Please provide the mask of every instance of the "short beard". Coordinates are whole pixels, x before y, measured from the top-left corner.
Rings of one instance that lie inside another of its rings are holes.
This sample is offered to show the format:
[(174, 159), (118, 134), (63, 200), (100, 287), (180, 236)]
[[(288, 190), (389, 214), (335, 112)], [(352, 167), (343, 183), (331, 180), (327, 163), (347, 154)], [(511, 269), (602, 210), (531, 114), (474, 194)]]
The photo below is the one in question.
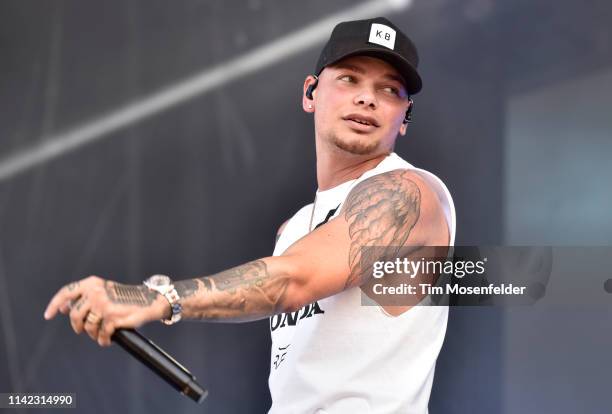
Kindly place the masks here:
[(333, 134), (332, 139), (332, 144), (338, 148), (344, 151), (357, 155), (366, 155), (374, 153), (379, 146), (379, 142), (374, 142), (366, 143), (358, 141), (352, 142), (347, 142), (341, 139), (335, 134)]

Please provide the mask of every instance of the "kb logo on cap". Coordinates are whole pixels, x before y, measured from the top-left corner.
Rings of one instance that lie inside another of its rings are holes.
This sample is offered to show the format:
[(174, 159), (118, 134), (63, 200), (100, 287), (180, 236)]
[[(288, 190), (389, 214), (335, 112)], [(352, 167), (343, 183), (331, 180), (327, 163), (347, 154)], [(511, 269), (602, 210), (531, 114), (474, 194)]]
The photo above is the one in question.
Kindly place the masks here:
[(368, 42), (383, 46), (393, 50), (395, 42), (396, 35), (396, 31), (390, 27), (382, 24), (374, 23), (371, 26), (371, 28)]

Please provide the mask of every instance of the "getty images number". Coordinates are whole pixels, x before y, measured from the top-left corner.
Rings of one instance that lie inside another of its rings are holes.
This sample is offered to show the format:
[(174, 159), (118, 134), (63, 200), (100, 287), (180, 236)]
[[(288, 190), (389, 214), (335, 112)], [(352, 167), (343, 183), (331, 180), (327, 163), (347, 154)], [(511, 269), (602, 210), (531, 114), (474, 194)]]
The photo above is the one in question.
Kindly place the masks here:
[(8, 404), (17, 406), (20, 405), (71, 405), (73, 400), (71, 395), (34, 395), (31, 394), (27, 395), (8, 395)]

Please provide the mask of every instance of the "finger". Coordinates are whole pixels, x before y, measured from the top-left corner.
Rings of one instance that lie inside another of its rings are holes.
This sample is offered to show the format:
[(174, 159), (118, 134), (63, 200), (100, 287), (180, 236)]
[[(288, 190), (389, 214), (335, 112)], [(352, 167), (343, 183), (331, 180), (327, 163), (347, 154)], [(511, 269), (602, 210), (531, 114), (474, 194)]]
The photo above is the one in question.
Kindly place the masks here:
[(89, 318), (90, 315), (95, 314), (97, 318), (101, 317), (97, 313), (90, 310), (88, 316), (86, 316), (84, 324), (84, 329), (87, 333), (91, 339), (97, 342), (98, 340), (98, 336), (101, 324), (104, 323), (102, 319), (95, 321)]
[(72, 308), (69, 315), (71, 325), (76, 334), (80, 334), (83, 330), (84, 320), (86, 316), (89, 312), (91, 308), (91, 304), (87, 299), (87, 295), (78, 300)]
[(80, 282), (72, 282), (61, 289), (55, 294), (49, 303), (44, 313), (44, 318), (47, 320), (52, 319), (57, 313), (60, 308), (65, 308), (71, 301), (76, 299), (80, 296), (81, 292), (80, 287)]
[(122, 318), (117, 319), (114, 325), (116, 329), (121, 328), (126, 328), (131, 329), (140, 327), (144, 322), (142, 316), (138, 315), (137, 312), (134, 312)]
[(59, 307), (59, 312), (63, 314), (68, 314), (72, 308), (80, 298), (80, 297), (75, 300), (72, 300), (63, 304)]
[(98, 337), (98, 344), (103, 347), (107, 347), (111, 345), (111, 337), (115, 330), (115, 325), (111, 322), (102, 321), (99, 332)]

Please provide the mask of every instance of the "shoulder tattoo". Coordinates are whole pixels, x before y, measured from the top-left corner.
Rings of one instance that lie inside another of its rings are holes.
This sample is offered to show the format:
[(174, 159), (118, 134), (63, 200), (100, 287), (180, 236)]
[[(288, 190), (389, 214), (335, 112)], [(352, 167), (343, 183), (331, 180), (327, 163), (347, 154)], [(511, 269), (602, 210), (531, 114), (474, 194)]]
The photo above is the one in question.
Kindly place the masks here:
[(368, 270), (373, 266), (373, 262), (381, 259), (378, 253), (375, 257), (362, 257), (364, 247), (373, 246), (383, 248), (378, 252), (387, 257), (393, 256), (406, 241), (419, 218), (421, 202), (421, 193), (416, 183), (409, 178), (409, 170), (397, 170), (374, 176), (361, 182), (351, 191), (346, 200), (343, 211), (344, 217), (349, 225), (349, 234), (351, 242), (349, 253), (349, 263), (350, 273), (344, 288), (360, 285), (367, 280), (369, 274)]

